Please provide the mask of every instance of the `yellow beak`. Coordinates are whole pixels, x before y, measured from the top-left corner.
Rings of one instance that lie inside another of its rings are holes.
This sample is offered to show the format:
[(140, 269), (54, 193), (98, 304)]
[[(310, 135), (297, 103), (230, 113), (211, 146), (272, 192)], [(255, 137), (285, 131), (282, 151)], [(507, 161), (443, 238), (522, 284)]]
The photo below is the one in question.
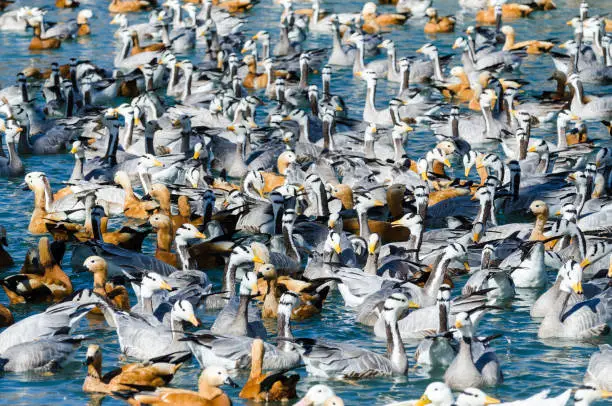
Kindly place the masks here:
[(491, 397), (487, 395), (485, 398), (485, 405), (498, 404), (502, 402), (498, 399)]
[(467, 261), (463, 263), (465, 270), (470, 271), (470, 266), (468, 262)]
[(420, 49), (416, 50), (416, 53), (422, 53), (423, 52), (423, 48), (418, 48)]
[(583, 292), (583, 290), (581, 282), (578, 282), (572, 285), (572, 289), (573, 289), (575, 293), (580, 294), (584, 293)]
[(471, 170), (471, 166), (467, 166), (469, 167), (466, 167), (464, 173), (466, 178), (468, 177)]
[(581, 267), (584, 268), (591, 264), (591, 261), (587, 258), (585, 258), (580, 264)]
[(564, 49), (565, 49), (566, 45), (565, 47), (565, 44), (561, 44), (560, 43), (559, 48)]
[(572, 21), (570, 20), (571, 21), (567, 21), (566, 24), (567, 25), (571, 26), (572, 25)]
[(157, 167), (163, 167), (164, 165), (163, 163), (158, 160), (155, 160), (153, 163), (154, 166)]
[(448, 159), (444, 159), (444, 162), (443, 160), (444, 165), (450, 168), (451, 166), (451, 164), (449, 160)]
[(561, 215), (561, 211), (556, 211), (555, 214), (556, 216), (560, 216)]
[(417, 406), (424, 406), (432, 403), (428, 396), (424, 394), (414, 405)]
[(160, 288), (164, 290), (171, 291), (172, 289), (172, 288), (167, 282), (163, 281), (162, 281), (160, 285)]
[(138, 125), (137, 126), (141, 124), (141, 121), (139, 117), (134, 117), (134, 125)]
[(479, 242), (480, 238), (480, 233), (474, 233), (472, 238), (473, 238), (474, 243), (475, 242)]
[(253, 41), (254, 40), (257, 40), (258, 39), (258, 35), (256, 34), (252, 36)]
[(601, 397), (604, 398), (608, 398), (612, 397), (612, 393), (611, 391), (601, 390)]
[(330, 228), (334, 228), (336, 224), (336, 222), (332, 220), (331, 219), (328, 223), (328, 227)]
[(355, 72), (355, 76), (360, 77), (363, 75), (361, 71), (357, 71), (359, 72)]
[(370, 254), (374, 254), (376, 249), (376, 245), (374, 244), (368, 244), (368, 251)]
[(254, 257), (253, 255), (253, 259), (252, 259), (254, 263), (258, 263), (263, 264), (265, 263), (261, 258), (255, 255)]
[(345, 110), (340, 106), (336, 106), (335, 109), (336, 112), (341, 112)]
[(428, 181), (429, 179), (428, 180), (428, 176), (427, 172), (422, 172), (421, 175), (421, 179), (424, 181)]
[(78, 150), (76, 147), (73, 147), (70, 151), (71, 154), (76, 154)]
[(408, 306), (409, 308), (414, 309), (418, 309), (420, 308), (419, 304), (418, 304), (415, 302), (411, 300), (410, 302), (409, 300)]
[(230, 125), (225, 128), (230, 131), (235, 131), (235, 127), (234, 125)]
[(199, 232), (195, 234), (196, 237), (201, 239), (205, 239), (207, 238), (206, 235), (200, 232)]
[(463, 325), (460, 321), (456, 321), (455, 323), (455, 327), (458, 328), (462, 328), (463, 326)]
[(374, 207), (380, 207), (384, 206), (384, 203), (383, 202), (379, 200), (375, 200), (373, 203)]
[(528, 152), (536, 152), (536, 147), (534, 146), (532, 146), (528, 148)]
[(259, 194), (263, 199), (265, 197), (263, 189), (259, 189), (257, 190)]
[(194, 159), (199, 159), (200, 155), (200, 151), (194, 151), (193, 158)]
[(457, 44), (453, 44), (452, 47), (452, 49), (454, 49), (458, 48), (458, 45)]
[(200, 323), (199, 322), (195, 316), (196, 315), (192, 315), (189, 320), (193, 326), (199, 326)]

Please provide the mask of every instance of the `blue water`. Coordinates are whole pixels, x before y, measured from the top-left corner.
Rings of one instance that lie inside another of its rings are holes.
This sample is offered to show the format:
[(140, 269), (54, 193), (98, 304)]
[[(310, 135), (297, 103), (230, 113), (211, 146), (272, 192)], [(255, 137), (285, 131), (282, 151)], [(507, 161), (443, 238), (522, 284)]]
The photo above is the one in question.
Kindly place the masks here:
[[(521, 292), (508, 309), (487, 316), (481, 324), (479, 335), (503, 333), (505, 337), (495, 341), (494, 346), (501, 361), (505, 377), (505, 384), (486, 390), (489, 394), (507, 400), (522, 398), (546, 388), (551, 388), (557, 393), (580, 384), (590, 355), (599, 343), (612, 341), (572, 342), (543, 342), (536, 337), (538, 323), (530, 319), (528, 312), (538, 292)], [(71, 56), (89, 60), (110, 69), (116, 47), (111, 34), (117, 27), (109, 25), (108, 1), (83, 0), (81, 8), (86, 7), (94, 11), (91, 37), (63, 43), (60, 50), (36, 53), (28, 52), (29, 35), (0, 32), (0, 83), (4, 86), (12, 84), (16, 73), (28, 65), (46, 68), (54, 61), (66, 64)], [(81, 386), (87, 370), (83, 364), (85, 347), (76, 352), (75, 360), (60, 372), (50, 376), (6, 374), (0, 378), (0, 404), (98, 404), (99, 398), (82, 393)], [(328, 382), (348, 404), (382, 404), (393, 401), (418, 398), (429, 382), (442, 379), (442, 371), (430, 372), (417, 368), (411, 370), (407, 378), (366, 380), (355, 383)], [(317, 337), (350, 342), (380, 352), (385, 352), (385, 342), (374, 338), (370, 329), (354, 323), (354, 313), (345, 309), (339, 295), (336, 291), (331, 296), (320, 316), (308, 321), (294, 324), (295, 337)], [(0, 179), (0, 223), (7, 227), (11, 254), (19, 265), (27, 249), (39, 239), (26, 233), (33, 202), (33, 194), (21, 190), (20, 179), (10, 180)], [(517, 40), (555, 38), (563, 42), (572, 36), (564, 22), (577, 13), (579, 1), (557, 0), (558, 10), (533, 13), (533, 17), (512, 22), (517, 32)], [(433, 42), (439, 47), (441, 55), (452, 53), (451, 47), (456, 35), (450, 33), (427, 38), (422, 31), (424, 19), (411, 19), (402, 27), (388, 34), (395, 41), (399, 56), (411, 55), (426, 42)], [(508, 76), (529, 81), (524, 97), (552, 88), (553, 83), (545, 80), (554, 70), (550, 57), (544, 56), (526, 58), (520, 72)], [(349, 104), (351, 117), (360, 118), (365, 92), (364, 83), (353, 79), (350, 68), (335, 70), (332, 91), (343, 96)], [(116, 334), (101, 323), (84, 320), (78, 329), (104, 348), (104, 371), (116, 367), (118, 354)], [(73, 161), (70, 155), (54, 156), (31, 156), (24, 159), (28, 171), (44, 170), (57, 189), (61, 181), (69, 177)], [(251, 35), (261, 29), (271, 31), (273, 41), (277, 36), (280, 7), (267, 0), (263, 0), (246, 15), (249, 20), (245, 32)], [(417, 127), (408, 144), (408, 155), (417, 157), (434, 145), (435, 139), (427, 128)], [(194, 361), (184, 366), (173, 381), (173, 385), (186, 388), (195, 388), (199, 367)], [(49, 7), (48, 20), (58, 21), (76, 17), (76, 11), (55, 9), (51, 0), (33, 1), (24, 4)], [(361, 10), (362, 1), (329, 0), (325, 2), (324, 8), (338, 12)], [(395, 94), (395, 86), (380, 80), (378, 97), (380, 106)], [(305, 48), (331, 46), (330, 37), (313, 33)], [(22, 306), (12, 307), (17, 320), (42, 310), (44, 306)], [(441, 15), (454, 13), (457, 8), (456, 0), (444, 0), (434, 3)], [(591, 15), (609, 12), (610, 0), (590, 1)], [(92, 283), (90, 274), (72, 275), (75, 288), (89, 287)], [(599, 123), (589, 123), (589, 135), (593, 138), (609, 138)], [(298, 388), (301, 393), (319, 380), (307, 377), (303, 369), (298, 371), (302, 377)], [(533, 131), (534, 137), (555, 137), (554, 127), (540, 127)], [(458, 20), (457, 34), (469, 25), (474, 25), (473, 15), (467, 14)], [(144, 21), (145, 15), (130, 14), (129, 23)], [(586, 92), (603, 93), (611, 89), (587, 86)], [(215, 315), (201, 314), (205, 326), (210, 325)], [(406, 342), (409, 358), (413, 355), (417, 343)], [(16, 267), (0, 271), (0, 277), (19, 271)], [(62, 265), (70, 275), (69, 252)], [(229, 393), (236, 404), (244, 404), (231, 389)], [(200, 59), (201, 52), (198, 48), (190, 58), (196, 62)], [(103, 399), (107, 405), (123, 403), (108, 397)], [(151, 252), (153, 240), (149, 238), (145, 244), (145, 251)], [(391, 6), (381, 6), (380, 11), (393, 10)], [(236, 381), (244, 383), (247, 376), (239, 376)], [(1, 294), (0, 301), (6, 304), (8, 300)], [(457, 292), (463, 282), (457, 281)], [(271, 334), (275, 323), (271, 323)]]

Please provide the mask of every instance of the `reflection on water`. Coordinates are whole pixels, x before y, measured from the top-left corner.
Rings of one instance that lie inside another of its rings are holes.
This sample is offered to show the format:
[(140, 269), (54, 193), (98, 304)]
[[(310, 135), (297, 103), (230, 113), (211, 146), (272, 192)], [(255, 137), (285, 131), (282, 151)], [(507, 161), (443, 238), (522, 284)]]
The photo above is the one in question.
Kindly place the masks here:
[[(529, 318), (529, 308), (537, 296), (536, 292), (521, 290), (509, 309), (486, 316), (479, 326), (479, 335), (489, 335), (502, 332), (504, 337), (493, 341), (506, 378), (503, 385), (489, 390), (492, 395), (504, 399), (521, 398), (550, 386), (555, 394), (580, 383), (590, 355), (596, 345), (606, 341), (583, 343), (538, 340), (537, 334), (538, 323)], [(82, 7), (93, 9), (92, 37), (63, 43), (60, 50), (31, 53), (27, 51), (29, 37), (23, 34), (0, 33), (0, 60), (4, 63), (0, 72), (0, 83), (4, 86), (12, 84), (16, 73), (24, 66), (48, 67), (54, 61), (65, 64), (71, 56), (90, 60), (109, 69), (116, 47), (110, 34), (117, 27), (108, 25), (107, 0), (81, 0)], [(49, 376), (8, 374), (0, 378), (0, 403), (19, 405), (43, 404), (81, 405), (85, 403), (99, 404), (98, 400), (81, 392), (82, 381), (85, 375), (84, 349), (80, 349), (74, 360), (61, 372)], [(350, 404), (380, 404), (401, 399), (418, 398), (431, 379), (442, 379), (443, 372), (411, 368), (410, 377), (398, 380), (378, 379), (358, 382), (334, 381), (330, 385)], [(338, 294), (334, 292), (321, 317), (295, 324), (295, 336), (343, 340), (381, 352), (385, 351), (385, 341), (375, 339), (368, 328), (354, 324), (354, 312), (345, 309)], [(33, 200), (32, 194), (21, 190), (21, 179), (10, 180), (0, 179), (0, 223), (7, 227), (11, 253), (18, 263), (22, 260), (28, 247), (36, 243), (38, 239), (25, 233)], [(542, 39), (553, 38), (563, 41), (571, 37), (565, 21), (575, 14), (580, 1), (557, 0), (558, 9), (548, 12), (536, 12), (532, 18), (511, 22), (517, 31), (517, 39)], [(424, 19), (412, 19), (402, 28), (386, 35), (395, 41), (398, 55), (411, 55), (426, 42), (435, 42), (442, 55), (452, 53), (451, 46), (456, 36), (452, 34), (428, 38), (422, 32)], [(552, 72), (552, 60), (547, 56), (526, 58), (520, 71), (510, 77), (529, 81), (524, 97), (552, 89), (554, 84), (546, 80)], [(365, 92), (364, 82), (353, 79), (350, 68), (334, 72), (332, 91), (343, 96), (348, 103), (352, 117), (360, 118)], [(104, 351), (104, 372), (114, 368), (119, 354), (115, 333), (97, 321), (84, 319), (78, 331), (90, 335), (91, 340), (102, 344)], [(52, 181), (55, 190), (60, 187), (60, 181), (68, 179), (72, 166), (72, 157), (67, 155), (25, 157), (25, 166), (31, 170), (44, 170)], [(246, 33), (251, 35), (261, 29), (270, 30), (273, 41), (277, 37), (280, 8), (270, 0), (262, 0), (249, 14)], [(417, 126), (407, 145), (408, 156), (418, 156), (432, 147), (436, 140), (426, 128)], [(172, 383), (178, 386), (195, 389), (199, 366), (195, 362), (184, 365)], [(66, 20), (75, 16), (71, 10), (56, 11), (51, 0), (30, 0), (22, 3), (49, 7), (48, 20)], [(364, 1), (346, 0), (325, 0), (325, 9), (341, 11), (360, 9)], [(397, 85), (381, 81), (377, 95), (379, 107), (396, 94)], [(454, 13), (457, 6), (456, 0), (435, 1), (441, 15)], [(533, 136), (555, 140), (555, 126), (546, 126), (533, 129)], [(609, 12), (609, 0), (589, 1), (592, 15)], [(315, 33), (306, 48), (312, 48), (331, 45), (329, 37)], [(18, 306), (14, 308), (16, 319), (41, 310), (45, 306)], [(458, 17), (457, 33), (474, 24), (473, 15), (466, 14)], [(76, 288), (90, 286), (92, 277), (88, 274), (72, 275)], [(597, 122), (589, 125), (589, 137), (609, 139)], [(321, 381), (306, 377), (303, 370), (298, 371), (303, 377), (299, 387), (300, 392)], [(205, 326), (209, 326), (214, 318), (214, 314), (200, 314)], [(407, 350), (412, 364), (416, 343), (407, 343)], [(585, 86), (587, 92), (604, 93), (608, 88)], [(129, 15), (130, 24), (145, 20), (143, 15)], [(229, 392), (236, 404), (243, 404), (234, 389)], [(104, 405), (123, 404), (117, 399), (105, 398)], [(18, 271), (19, 264), (11, 269), (3, 270), (0, 276)], [(151, 252), (152, 240), (150, 236), (145, 243), (147, 252)], [(69, 255), (69, 249), (63, 264), (68, 271)], [(188, 56), (197, 62), (201, 53)], [(272, 322), (269, 326), (273, 333), (276, 324)], [(239, 381), (246, 381), (246, 375), (240, 375)], [(455, 292), (459, 292), (462, 283), (458, 283)], [(388, 5), (381, 10), (391, 10)]]

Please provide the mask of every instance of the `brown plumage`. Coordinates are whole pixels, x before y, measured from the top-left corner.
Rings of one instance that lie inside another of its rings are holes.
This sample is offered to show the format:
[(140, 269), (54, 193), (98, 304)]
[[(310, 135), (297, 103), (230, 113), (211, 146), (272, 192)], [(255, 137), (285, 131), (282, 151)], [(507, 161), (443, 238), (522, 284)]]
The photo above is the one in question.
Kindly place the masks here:
[(29, 47), (30, 50), (35, 50), (56, 49), (61, 46), (61, 41), (57, 38), (41, 39), (40, 34), (41, 36), (41, 31), (40, 24), (34, 27), (34, 35), (31, 40)]
[(131, 33), (132, 44), (131, 55), (135, 55), (143, 52), (158, 51), (162, 51), (166, 49), (166, 48), (163, 42), (159, 43), (155, 43), (151, 44), (141, 47), (138, 35), (135, 31)]
[(532, 40), (523, 41), (519, 42), (515, 42), (515, 30), (510, 26), (504, 26), (500, 29), (502, 33), (505, 34), (505, 42), (503, 48), (504, 51), (520, 50), (520, 49), (524, 50), (529, 54), (538, 54), (550, 51), (554, 47), (554, 43), (546, 41)]
[(268, 402), (281, 401), (285, 402), (289, 400), (297, 397), (296, 390), (296, 386), (299, 379), (299, 375), (295, 374), (287, 376), (285, 371), (276, 373), (268, 373), (264, 374), (262, 371), (263, 359), (265, 355), (265, 348), (261, 339), (255, 339), (252, 344), (251, 361), (251, 369), (248, 381), (246, 382), (239, 395), (243, 399), (248, 399), (257, 402)]
[[(523, 18), (528, 16), (534, 10), (530, 6), (514, 3), (507, 3), (502, 5), (502, 18), (507, 19)], [(482, 23), (492, 25), (496, 23), (496, 18), (495, 14), (494, 7), (489, 7), (488, 9), (481, 10), (476, 13), (476, 21)]]
[[(226, 10), (231, 13), (235, 13), (242, 12), (246, 11), (253, 7), (251, 0), (228, 0), (224, 1), (218, 1), (216, 5), (217, 7), (222, 8)], [(213, 4), (215, 3), (213, 0)]]
[(182, 364), (175, 364), (163, 362), (152, 362), (127, 364), (113, 370), (102, 376), (102, 355), (99, 345), (91, 344), (88, 348), (86, 356), (87, 374), (82, 388), (84, 392), (103, 393), (108, 393), (124, 391), (136, 391), (135, 387), (159, 387), (168, 384)]
[(157, 2), (153, 0), (112, 0), (107, 9), (112, 13), (120, 13), (137, 12), (155, 7)]
[(228, 375), (224, 368), (216, 367), (207, 367), (202, 373), (198, 381), (198, 392), (186, 390), (162, 387), (156, 390), (155, 392), (143, 394), (137, 394), (128, 402), (133, 405), (139, 405), (143, 404), (152, 405), (200, 406), (231, 406), (232, 402), (226, 393), (218, 387), (224, 384), (229, 384), (235, 387), (235, 384)]
[(155, 254), (155, 258), (175, 267), (179, 267), (179, 262), (178, 257), (175, 253), (171, 252), (172, 246), (174, 239), (174, 228), (171, 220), (166, 214), (158, 213), (153, 215), (149, 218), (149, 222), (153, 226), (157, 233), (157, 244)]
[(43, 274), (16, 274), (0, 280), (0, 284), (3, 288), (9, 299), (11, 304), (31, 302), (35, 302), (58, 301), (71, 294), (73, 290), (70, 278), (66, 275), (57, 262), (52, 252), (50, 243), (48, 237), (43, 237), (39, 240), (38, 249), (39, 253), (38, 257), (39, 265), (42, 270)]
[(142, 201), (136, 197), (133, 191), (130, 179), (127, 173), (123, 171), (120, 171), (115, 174), (114, 182), (118, 184), (125, 190), (124, 211), (124, 216), (129, 217), (143, 219), (147, 219), (155, 210), (159, 208), (159, 203), (155, 201)]
[(261, 89), (266, 88), (268, 81), (268, 75), (265, 73), (258, 73), (255, 58), (251, 55), (246, 55), (243, 61), (248, 67), (248, 72), (243, 81), (243, 87), (250, 89)]
[(437, 10), (433, 8), (429, 8), (426, 10), (426, 14), (429, 18), (428, 22), (424, 25), (424, 32), (429, 34), (440, 33), (446, 33), (453, 32), (455, 27), (456, 19), (452, 16), (438, 17)]
[(108, 270), (106, 259), (97, 256), (89, 256), (82, 265), (93, 274), (93, 291), (106, 299), (118, 309), (129, 311), (131, 307), (129, 301), (129, 295), (127, 289), (121, 285), (115, 285), (111, 282), (107, 282)]
[(10, 310), (5, 306), (1, 304), (0, 305), (0, 327), (6, 327), (14, 323), (14, 319), (12, 314)]

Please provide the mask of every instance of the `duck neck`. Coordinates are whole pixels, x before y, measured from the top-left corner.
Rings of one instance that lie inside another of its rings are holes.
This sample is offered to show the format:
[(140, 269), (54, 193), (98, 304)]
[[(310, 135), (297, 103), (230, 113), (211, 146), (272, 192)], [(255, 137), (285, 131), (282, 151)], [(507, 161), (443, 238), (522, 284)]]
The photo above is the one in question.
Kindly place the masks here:
[(558, 134), (557, 143), (557, 150), (566, 150), (568, 147), (565, 124), (558, 121), (557, 124), (557, 136)]
[(378, 264), (378, 258), (379, 254), (377, 252), (373, 253), (369, 253), (367, 259), (366, 264), (364, 268), (364, 273), (371, 275), (375, 275), (377, 274)]
[(374, 113), (376, 112), (375, 101), (376, 87), (377, 89), (376, 83), (371, 83), (373, 84), (368, 84), (367, 88), (365, 105), (365, 109), (364, 113), (366, 111), (370, 113)]
[(223, 283), (222, 290), (227, 292), (231, 298), (236, 295), (235, 289), (237, 265), (234, 262), (230, 256), (230, 258), (225, 266)]
[(106, 292), (105, 287), (107, 279), (107, 270), (105, 266), (104, 268), (94, 273), (93, 282), (93, 291), (101, 296), (106, 297)]
[(75, 156), (75, 161), (72, 173), (70, 179), (72, 181), (78, 181), (83, 180), (83, 158), (78, 155), (80, 154), (76, 153)]
[(443, 76), (439, 58), (439, 54), (435, 53), (432, 61), (434, 69), (434, 76), (435, 80), (440, 81), (444, 81), (444, 77)]
[(308, 73), (309, 67), (308, 63), (302, 63), (300, 66), (300, 78), (299, 85), (298, 85), (300, 89), (307, 89), (308, 87)]
[(399, 91), (400, 95), (402, 93), (409, 88), (410, 68), (409, 66), (408, 68), (401, 72), (400, 73), (401, 76), (400, 81), (400, 87)]
[(368, 222), (367, 209), (361, 208), (357, 209), (358, 223), (359, 221), (360, 237), (361, 237), (367, 241), (368, 241), (371, 233)]
[(444, 333), (448, 331), (448, 305), (446, 302), (442, 301), (443, 302), (439, 302), (438, 306), (439, 316), (439, 320), (438, 333)]
[(182, 269), (185, 270), (194, 269), (191, 263), (191, 259), (188, 250), (188, 246), (187, 241), (182, 238), (175, 237), (175, 239), (177, 252), (181, 261)]
[(503, 48), (504, 51), (508, 51), (511, 50), (515, 43), (515, 34), (513, 33), (507, 33), (505, 37), (505, 42)]
[(397, 320), (395, 313), (390, 317), (385, 317), (385, 324), (387, 344), (387, 356), (392, 363), (394, 371), (399, 374), (406, 374), (408, 369), (408, 362), (403, 343), (399, 330)]
[(391, 47), (393, 48), (388, 49), (387, 54), (388, 67), (389, 73), (392, 73), (396, 75), (399, 74), (398, 67), (397, 68), (396, 52), (395, 47)]
[(171, 312), (171, 322), (172, 338), (172, 342), (175, 343), (179, 342), (179, 339), (183, 337), (184, 333), (183, 322), (175, 316), (174, 311), (173, 309)]
[(191, 95), (192, 79), (192, 75), (187, 75), (187, 76), (185, 79), (184, 87), (182, 97), (183, 101), (184, 100)]
[(279, 338), (284, 338), (284, 340), (278, 340), (277, 344), (278, 348), (282, 351), (289, 351), (293, 350), (293, 346), (290, 342), (293, 338), (290, 324), (291, 314), (291, 309), (285, 306), (281, 307), (283, 308), (279, 308), (277, 315), (277, 332)]
[(488, 106), (481, 106), (481, 109), (483, 117), (485, 122), (485, 126), (488, 138), (489, 137), (491, 137), (492, 133), (492, 120), (493, 118), (491, 112), (491, 108)]
[(540, 239), (540, 237), (544, 235), (545, 226), (548, 220), (549, 213), (547, 208), (544, 212), (540, 213), (536, 216), (536, 221), (533, 228), (530, 239), (535, 240)]
[(436, 297), (439, 289), (444, 279), (445, 274), (451, 261), (445, 254), (441, 254), (438, 258), (436, 262), (434, 263), (433, 270), (424, 286), (424, 290), (425, 294), (429, 297)]
[(289, 257), (298, 262), (300, 262), (300, 257), (294, 242), (292, 233), (293, 229), (292, 227), (283, 227), (283, 240), (285, 248), (286, 254)]
[(98, 382), (101, 380), (102, 374), (101, 361), (101, 357), (96, 357), (96, 359), (92, 362), (87, 365), (87, 379), (90, 379)]
[(157, 251), (170, 252), (173, 241), (173, 230), (172, 223), (171, 221), (164, 224), (158, 229), (157, 236)]

